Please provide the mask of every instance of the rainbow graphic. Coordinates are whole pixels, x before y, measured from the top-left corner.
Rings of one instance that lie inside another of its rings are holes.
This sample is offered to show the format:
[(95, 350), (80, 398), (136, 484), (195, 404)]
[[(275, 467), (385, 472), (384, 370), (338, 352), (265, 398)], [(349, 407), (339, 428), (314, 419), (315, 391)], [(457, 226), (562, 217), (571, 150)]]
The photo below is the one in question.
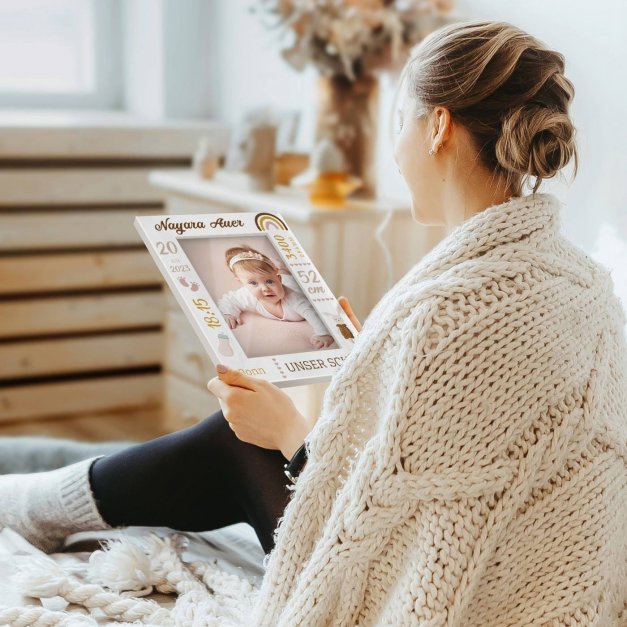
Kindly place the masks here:
[(274, 215), (269, 213), (258, 213), (255, 217), (255, 223), (257, 227), (260, 231), (279, 230), (287, 231), (288, 227), (281, 219)]

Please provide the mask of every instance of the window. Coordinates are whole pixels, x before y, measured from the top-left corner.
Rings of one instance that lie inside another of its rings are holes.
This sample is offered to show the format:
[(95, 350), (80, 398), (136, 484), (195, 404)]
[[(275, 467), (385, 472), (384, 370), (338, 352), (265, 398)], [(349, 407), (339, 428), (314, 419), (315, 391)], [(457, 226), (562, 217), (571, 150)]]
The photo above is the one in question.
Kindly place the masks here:
[(119, 106), (121, 94), (119, 5), (115, 0), (0, 0), (0, 107), (50, 107), (57, 106), (114, 108)]

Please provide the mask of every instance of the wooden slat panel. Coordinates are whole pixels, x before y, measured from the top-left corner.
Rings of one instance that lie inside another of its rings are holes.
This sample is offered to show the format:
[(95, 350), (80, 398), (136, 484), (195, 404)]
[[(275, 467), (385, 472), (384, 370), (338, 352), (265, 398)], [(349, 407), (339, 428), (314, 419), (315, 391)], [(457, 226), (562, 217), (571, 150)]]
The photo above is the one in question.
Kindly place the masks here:
[(282, 389), (292, 400), (300, 413), (312, 420), (316, 420), (321, 415), (323, 399), (330, 382), (317, 383), (299, 386), (293, 386)]
[(0, 437), (32, 435), (76, 439), (74, 440), (96, 442), (120, 440), (143, 441), (164, 435), (161, 405), (157, 404), (128, 409), (74, 415), (63, 418), (45, 418), (37, 420), (22, 420), (14, 422), (0, 422)]
[(175, 194), (170, 194), (167, 198), (167, 202), (168, 208), (167, 213), (172, 214), (200, 213), (205, 214), (215, 213), (238, 212), (242, 211), (241, 207), (230, 204), (195, 198), (191, 196), (182, 197)]
[(159, 284), (161, 276), (148, 252), (143, 249), (128, 251), (36, 255), (0, 258), (0, 294), (15, 294), (69, 290), (87, 289)]
[(113, 167), (99, 168), (20, 168), (0, 170), (0, 205), (10, 206), (21, 205), (57, 205), (89, 203), (161, 202), (163, 192), (148, 182), (148, 175), (152, 168)]
[[(167, 371), (164, 376), (165, 394), (164, 403), (164, 428), (170, 431), (174, 431), (191, 425), (203, 419), (221, 408), (218, 399), (202, 385), (198, 385)], [(294, 386), (284, 390), (292, 399), (300, 412), (309, 417), (316, 418), (320, 415), (322, 400), (328, 383), (303, 386)]]
[(4, 338), (74, 332), (153, 326), (162, 324), (164, 312), (164, 301), (161, 291), (148, 291), (135, 294), (116, 294), (23, 300), (0, 302), (0, 337)]
[(112, 157), (191, 157), (201, 136), (210, 138), (224, 155), (227, 151), (230, 128), (221, 122), (213, 120), (154, 121), (121, 111), (75, 111), (25, 110), (0, 110), (0, 158), (81, 157), (85, 158)]
[(164, 428), (169, 431), (175, 431), (193, 424), (219, 410), (220, 406), (217, 397), (206, 389), (191, 383), (182, 378), (172, 374), (164, 374), (165, 392), (164, 403)]
[(178, 302), (175, 298), (172, 292), (168, 286), (164, 285), (164, 291), (163, 291), (166, 307), (169, 311), (171, 309), (176, 311), (180, 311), (180, 306)]
[(47, 417), (64, 417), (86, 412), (96, 412), (158, 404), (161, 400), (162, 374), (142, 374), (75, 381), (6, 387), (0, 388), (0, 422), (36, 419)]
[(0, 344), (0, 378), (30, 377), (74, 373), (97, 370), (160, 365), (163, 352), (163, 334), (158, 331), (151, 332), (69, 338)]
[(0, 214), (0, 251), (81, 248), (98, 246), (140, 245), (141, 240), (133, 224), (136, 215), (160, 215), (162, 210), (158, 207), (146, 209), (127, 209), (28, 213), (23, 215), (16, 213), (8, 213)]
[(168, 311), (166, 315), (165, 332), (165, 342), (166, 346), (164, 367), (167, 371), (183, 378), (201, 388), (206, 385), (207, 381), (216, 375), (215, 368), (187, 319), (177, 306), (176, 310)]

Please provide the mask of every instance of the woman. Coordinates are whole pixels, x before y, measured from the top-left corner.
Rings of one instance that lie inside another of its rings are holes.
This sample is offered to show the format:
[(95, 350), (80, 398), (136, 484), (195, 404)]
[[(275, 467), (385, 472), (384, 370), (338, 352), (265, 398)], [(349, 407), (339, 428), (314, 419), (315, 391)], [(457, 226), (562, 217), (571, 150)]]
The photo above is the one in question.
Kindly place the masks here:
[[(576, 154), (573, 124), (567, 113), (575, 91), (564, 73), (564, 57), (509, 23), (476, 21), (448, 25), (424, 39), (405, 66), (400, 84), (403, 97), (395, 158), (411, 192), (413, 217), (420, 223), (446, 225), (449, 234), (385, 295), (368, 317), (352, 351), (327, 388), (320, 417), (314, 422), (299, 414), (287, 396), (274, 386), (229, 370), (207, 384), (224, 408), (198, 425), (121, 452), (48, 473), (1, 480), (1, 521), (50, 549), (68, 533), (81, 529), (128, 525), (163, 525), (186, 530), (210, 529), (242, 520), (251, 523), (268, 555), (267, 570), (250, 620), (256, 625), (625, 625), (627, 590), (627, 349), (623, 332), (625, 318), (607, 271), (560, 234), (559, 201), (555, 196), (536, 192), (543, 179), (555, 176)], [(292, 491), (282, 467), (305, 440), (308, 459)], [(521, 194), (528, 177), (536, 178), (532, 194)]]

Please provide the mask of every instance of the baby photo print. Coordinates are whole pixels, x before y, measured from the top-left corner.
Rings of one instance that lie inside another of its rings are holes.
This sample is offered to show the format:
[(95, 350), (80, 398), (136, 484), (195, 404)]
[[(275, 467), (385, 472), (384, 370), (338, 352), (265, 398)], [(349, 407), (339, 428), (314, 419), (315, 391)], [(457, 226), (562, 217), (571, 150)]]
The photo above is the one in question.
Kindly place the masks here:
[(275, 213), (230, 213), (177, 216), (137, 216), (135, 225), (152, 256), (212, 360), (283, 386), (326, 381), (339, 368), (353, 345), (356, 331), (335, 297), (281, 216)]

